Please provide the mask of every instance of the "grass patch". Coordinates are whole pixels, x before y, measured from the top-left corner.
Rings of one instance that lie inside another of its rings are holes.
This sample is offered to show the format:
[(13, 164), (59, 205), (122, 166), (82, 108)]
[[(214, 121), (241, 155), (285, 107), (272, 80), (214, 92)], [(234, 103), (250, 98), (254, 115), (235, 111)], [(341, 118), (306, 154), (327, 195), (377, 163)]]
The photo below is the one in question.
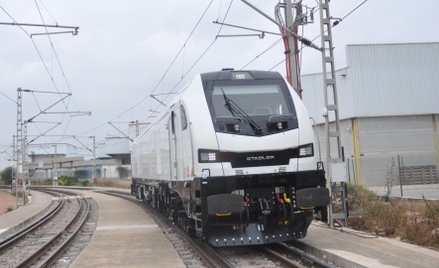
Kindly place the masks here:
[(348, 185), (348, 199), (350, 212), (359, 212), (357, 213), (350, 213), (358, 216), (350, 216), (348, 220), (351, 228), (383, 236), (392, 237), (399, 237), (403, 240), (414, 244), (439, 249), (439, 202), (424, 199), (413, 201), (392, 198), (387, 202), (381, 198), (376, 196), (372, 191), (360, 186)]
[(13, 211), (15, 209), (11, 206), (10, 206), (6, 209), (6, 213)]
[(44, 180), (33, 180), (31, 181), (31, 185), (36, 185), (51, 186), (53, 185), (53, 180), (51, 179), (46, 179)]
[(11, 191), (10, 194), (15, 197), (16, 196), (20, 198), (23, 196), (23, 192), (22, 191), (18, 191), (17, 194), (15, 191)]
[(107, 187), (116, 188), (129, 189), (131, 187), (130, 184), (123, 184), (115, 182), (99, 180), (97, 186), (100, 187)]

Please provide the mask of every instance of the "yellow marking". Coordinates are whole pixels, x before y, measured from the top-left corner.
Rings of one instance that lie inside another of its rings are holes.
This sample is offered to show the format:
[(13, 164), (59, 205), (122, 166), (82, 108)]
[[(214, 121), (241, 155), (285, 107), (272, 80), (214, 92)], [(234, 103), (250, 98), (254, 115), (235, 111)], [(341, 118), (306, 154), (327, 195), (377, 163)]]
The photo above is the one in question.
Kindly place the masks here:
[(310, 207), (300, 207), (300, 209), (314, 209), (314, 206)]
[(221, 213), (216, 213), (216, 216), (230, 216), (231, 214), (232, 213), (227, 213), (219, 214)]

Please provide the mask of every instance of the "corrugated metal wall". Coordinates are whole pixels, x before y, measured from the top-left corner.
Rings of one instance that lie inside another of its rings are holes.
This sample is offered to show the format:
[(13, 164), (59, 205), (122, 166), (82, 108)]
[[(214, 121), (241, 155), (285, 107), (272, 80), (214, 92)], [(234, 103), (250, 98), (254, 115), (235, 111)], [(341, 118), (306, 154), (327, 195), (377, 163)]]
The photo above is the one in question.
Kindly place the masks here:
[[(437, 125), (439, 114), (439, 43), (415, 43), (409, 44), (359, 45), (349, 45), (346, 50), (348, 67), (336, 72), (339, 106), (341, 143), (344, 147), (350, 182), (358, 182), (367, 187), (379, 187), (376, 189), (386, 189), (387, 195), (392, 189), (392, 196), (403, 195), (403, 189), (396, 189), (400, 183), (405, 184), (405, 177), (401, 178), (399, 168), (422, 171), (424, 178), (416, 180), (418, 184), (429, 184), (426, 189), (434, 188), (439, 189), (439, 184), (431, 185), (432, 181), (437, 183), (439, 177), (431, 170), (438, 171), (439, 155)], [(324, 95), (322, 74), (302, 75), (303, 100), (311, 116), (319, 123), (325, 123), (322, 113)], [(319, 124), (317, 128), (323, 162), (326, 158), (324, 124)], [(354, 121), (357, 128), (359, 156), (354, 156), (353, 136), (354, 132)], [(429, 193), (421, 191), (419, 193), (432, 198), (439, 198), (439, 191)], [(361, 171), (357, 173), (357, 166)]]
[[(346, 50), (348, 67), (336, 72), (340, 117), (342, 119), (354, 117), (423, 114), (432, 114), (439, 113), (439, 43), (414, 43), (410, 44), (347, 45)], [(321, 112), (323, 105), (323, 79), (321, 74), (302, 75), (303, 95), (303, 100), (310, 114), (319, 123), (325, 122)]]

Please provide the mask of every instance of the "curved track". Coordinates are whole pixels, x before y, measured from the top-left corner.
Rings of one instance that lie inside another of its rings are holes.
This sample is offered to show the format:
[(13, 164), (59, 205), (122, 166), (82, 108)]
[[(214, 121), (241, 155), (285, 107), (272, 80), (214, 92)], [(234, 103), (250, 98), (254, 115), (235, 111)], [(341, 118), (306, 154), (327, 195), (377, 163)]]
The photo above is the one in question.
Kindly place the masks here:
[(58, 202), (52, 209), (39, 219), (31, 224), (0, 242), (0, 259), (8, 261), (8, 265), (15, 267), (28, 267), (32, 265), (35, 267), (44, 267), (49, 265), (54, 262), (57, 258), (65, 249), (84, 223), (88, 215), (90, 205), (86, 199), (80, 196), (73, 196), (73, 194), (64, 192), (57, 193), (53, 190), (49, 191), (43, 191), (52, 195), (57, 196)]

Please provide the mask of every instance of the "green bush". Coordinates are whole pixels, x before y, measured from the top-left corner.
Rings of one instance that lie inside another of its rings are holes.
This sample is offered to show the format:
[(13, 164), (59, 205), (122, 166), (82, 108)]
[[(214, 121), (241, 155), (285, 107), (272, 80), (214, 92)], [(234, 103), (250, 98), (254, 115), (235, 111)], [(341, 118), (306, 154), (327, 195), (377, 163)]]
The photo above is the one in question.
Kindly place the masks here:
[(6, 185), (10, 185), (12, 182), (12, 172), (13, 168), (10, 166), (8, 167), (7, 167), (0, 172), (1, 181)]
[(115, 169), (117, 169), (119, 175), (119, 179), (122, 179), (120, 178), (124, 177), (128, 176), (129, 172), (129, 171), (126, 167), (120, 166), (119, 166)]
[(13, 191), (9, 193), (11, 194), (11, 195), (15, 197), (17, 194), (17, 197), (21, 198), (23, 194), (23, 192), (22, 191), (18, 191), (17, 193), (14, 191)]
[(89, 181), (88, 180), (84, 180), (80, 182), (79, 185), (84, 186), (85, 187), (90, 185)]
[(78, 183), (78, 179), (74, 177), (68, 176), (60, 176), (58, 179), (59, 185), (69, 186), (76, 185)]

